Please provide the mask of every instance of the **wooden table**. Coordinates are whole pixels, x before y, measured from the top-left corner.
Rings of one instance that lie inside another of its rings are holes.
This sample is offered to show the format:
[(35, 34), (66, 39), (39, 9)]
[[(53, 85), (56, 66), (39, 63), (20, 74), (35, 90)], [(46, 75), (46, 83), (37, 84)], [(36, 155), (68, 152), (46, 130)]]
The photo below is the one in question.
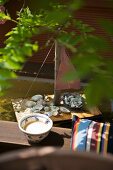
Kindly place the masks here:
[[(15, 149), (23, 148), (31, 146), (35, 146), (29, 143), (28, 142), (24, 134), (19, 130), (18, 125), (16, 122), (0, 121), (0, 152), (2, 152)], [(51, 131), (47, 137), (42, 141), (36, 145), (35, 145), (36, 147), (53, 146), (58, 147), (64, 150), (68, 150), (70, 149), (71, 133), (71, 129), (55, 127), (53, 127)]]

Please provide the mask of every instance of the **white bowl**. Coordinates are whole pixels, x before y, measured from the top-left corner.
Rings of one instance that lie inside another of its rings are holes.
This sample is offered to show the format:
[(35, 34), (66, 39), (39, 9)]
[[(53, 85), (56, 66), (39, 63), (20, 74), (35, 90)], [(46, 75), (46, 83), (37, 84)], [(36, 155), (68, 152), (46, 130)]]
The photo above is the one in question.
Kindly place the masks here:
[(21, 131), (25, 134), (29, 142), (37, 143), (44, 139), (49, 133), (53, 125), (53, 123), (51, 119), (46, 115), (38, 113), (34, 114), (33, 114), (22, 117), (20, 121), (19, 122), (19, 127)]

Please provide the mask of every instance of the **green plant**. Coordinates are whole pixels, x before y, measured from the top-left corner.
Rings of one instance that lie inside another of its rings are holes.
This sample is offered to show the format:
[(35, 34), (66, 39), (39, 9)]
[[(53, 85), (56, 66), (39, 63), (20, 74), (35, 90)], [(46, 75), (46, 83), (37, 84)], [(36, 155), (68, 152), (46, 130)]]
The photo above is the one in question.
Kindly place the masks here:
[[(49, 0), (45, 1), (43, 0), (39, 1), (33, 0), (27, 0), (28, 7), (22, 7), (21, 11), (17, 13), (17, 19), (15, 20), (12, 19), (9, 14), (6, 14), (2, 12), (0, 14), (0, 19), (10, 20), (16, 23), (16, 27), (6, 34), (7, 38), (5, 42), (5, 47), (0, 49), (0, 89), (1, 95), (3, 90), (7, 88), (6, 79), (13, 78), (17, 75), (11, 70), (17, 70), (22, 68), (22, 64), (24, 63), (28, 56), (32, 56), (33, 52), (37, 51), (39, 46), (37, 42), (33, 42), (31, 38), (35, 35), (38, 35), (44, 33), (52, 33), (51, 38), (45, 43), (45, 47), (46, 46), (53, 41), (56, 40), (70, 50), (73, 56), (72, 62), (76, 67), (77, 72), (74, 74), (69, 72), (66, 76), (67, 80), (78, 79), (78, 78), (83, 79), (87, 77), (90, 77), (88, 84), (85, 88), (85, 93), (87, 102), (89, 107), (97, 105), (104, 99), (113, 99), (113, 84), (112, 86), (113, 78), (113, 69), (112, 71), (113, 64), (113, 60), (108, 60), (102, 57), (103, 51), (108, 50), (108, 45), (107, 41), (100, 37), (93, 35), (93, 28), (79, 20), (77, 20), (74, 16), (76, 12), (83, 4), (83, 0), (72, 0), (64, 2)], [(113, 22), (110, 21), (102, 21), (101, 24), (109, 34), (113, 36)], [(69, 26), (73, 27), (74, 31), (68, 32)], [(1, 0), (0, 4), (3, 4), (7, 1)], [(106, 27), (106, 22), (108, 23)], [(105, 92), (107, 88), (107, 92)]]

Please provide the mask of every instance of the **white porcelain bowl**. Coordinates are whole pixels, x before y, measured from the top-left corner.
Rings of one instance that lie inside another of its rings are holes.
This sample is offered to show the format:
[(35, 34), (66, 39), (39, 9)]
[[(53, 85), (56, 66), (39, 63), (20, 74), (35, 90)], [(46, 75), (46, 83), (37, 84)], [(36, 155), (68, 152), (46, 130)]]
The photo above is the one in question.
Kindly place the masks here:
[(19, 122), (19, 127), (21, 131), (25, 134), (29, 142), (37, 143), (44, 139), (49, 133), (53, 125), (53, 123), (51, 119), (47, 116), (43, 114), (37, 113), (35, 114), (33, 114), (22, 117), (20, 121)]

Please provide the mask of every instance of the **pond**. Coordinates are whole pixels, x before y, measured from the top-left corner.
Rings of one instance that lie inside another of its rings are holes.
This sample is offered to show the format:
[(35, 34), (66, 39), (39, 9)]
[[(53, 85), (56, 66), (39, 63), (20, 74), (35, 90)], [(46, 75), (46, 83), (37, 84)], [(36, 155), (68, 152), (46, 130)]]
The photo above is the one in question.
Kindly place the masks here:
[(0, 98), (0, 120), (11, 121), (16, 121), (16, 119), (15, 115), (11, 101), (11, 99), (22, 98), (24, 98), (25, 97), (27, 92), (28, 92), (28, 90), (31, 86), (31, 88), (27, 96), (27, 97), (32, 96), (36, 94), (53, 94), (54, 85), (53, 84), (53, 80), (45, 79), (38, 79), (34, 81), (34, 78), (28, 77), (17, 77), (19, 78), (15, 80), (11, 80), (12, 85), (12, 89), (11, 87), (6, 93), (5, 96)]

